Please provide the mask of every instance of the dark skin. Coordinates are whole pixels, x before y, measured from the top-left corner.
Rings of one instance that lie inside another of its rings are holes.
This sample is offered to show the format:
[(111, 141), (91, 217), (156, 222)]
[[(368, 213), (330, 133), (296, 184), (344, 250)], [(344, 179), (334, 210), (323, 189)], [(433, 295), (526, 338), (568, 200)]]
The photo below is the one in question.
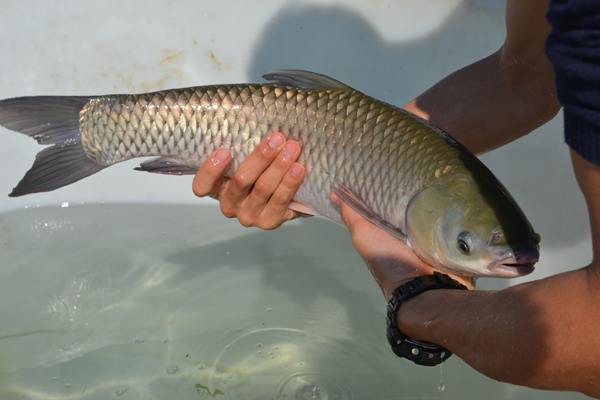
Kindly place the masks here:
[[(444, 290), (428, 291), (403, 304), (398, 314), (398, 324), (402, 331), (414, 338), (438, 343), (447, 347), (478, 371), (496, 380), (542, 389), (578, 391), (593, 397), (600, 397), (600, 314), (597, 310), (600, 303), (600, 188), (600, 168), (572, 152), (573, 167), (580, 187), (587, 202), (592, 230), (594, 260), (587, 266), (565, 265), (568, 272), (498, 291), (464, 291)], [(429, 120), (456, 138), (474, 153), (481, 154), (521, 137), (551, 119), (559, 110), (552, 68), (544, 53), (544, 42), (550, 30), (545, 18), (549, 0), (507, 0), (507, 37), (503, 46), (494, 54), (452, 74), (406, 105), (406, 109)], [(304, 169), (296, 161), (300, 151), (298, 144), (292, 141), (272, 147), (265, 141), (240, 167), (231, 181), (221, 178), (229, 158), (220, 163), (206, 162), (194, 179), (194, 192), (201, 196), (213, 194), (218, 196), (225, 216), (239, 218), (243, 225), (272, 229), (300, 214), (287, 207), (304, 175)], [(423, 263), (411, 250), (384, 231), (373, 225), (332, 193), (331, 200), (338, 205), (356, 248), (365, 261), (386, 299), (397, 286), (414, 277), (433, 272), (432, 267)], [(281, 151), (287, 144), (295, 151)]]

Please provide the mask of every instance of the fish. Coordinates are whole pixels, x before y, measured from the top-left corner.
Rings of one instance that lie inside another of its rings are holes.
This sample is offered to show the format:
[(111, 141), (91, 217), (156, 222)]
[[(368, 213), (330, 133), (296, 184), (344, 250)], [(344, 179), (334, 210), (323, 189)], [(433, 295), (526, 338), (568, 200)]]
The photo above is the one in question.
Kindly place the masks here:
[(482, 162), (455, 139), (427, 121), (405, 110), (374, 98), (328, 76), (301, 70), (274, 70), (262, 76), (267, 83), (200, 86), (138, 94), (122, 94), (95, 96), (45, 96), (19, 97), (0, 101), (0, 125), (29, 136), (47, 147), (38, 153), (32, 167), (9, 195), (13, 197), (54, 190), (78, 181), (116, 163), (138, 157), (155, 156), (139, 165), (138, 171), (177, 175), (195, 174), (203, 162), (218, 148), (227, 148), (233, 156), (224, 177), (229, 177), (267, 135), (277, 131), (301, 144), (299, 161), (305, 166), (305, 177), (289, 207), (307, 215), (320, 215), (343, 224), (339, 210), (328, 198), (333, 191), (366, 218), (406, 244), (424, 261), (439, 270), (469, 277), (514, 277), (531, 273), (539, 257), (539, 236), (508, 191)]

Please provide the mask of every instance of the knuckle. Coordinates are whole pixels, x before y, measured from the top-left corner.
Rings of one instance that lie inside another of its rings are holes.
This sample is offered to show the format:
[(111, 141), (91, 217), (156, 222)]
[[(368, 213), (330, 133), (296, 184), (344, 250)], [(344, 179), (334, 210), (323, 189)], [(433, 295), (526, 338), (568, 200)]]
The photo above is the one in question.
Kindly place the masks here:
[(279, 226), (280, 224), (275, 221), (271, 220), (260, 220), (258, 224), (256, 226), (264, 230), (273, 230)]
[(244, 172), (240, 171), (239, 172), (234, 174), (232, 178), (232, 185), (238, 188), (243, 190), (247, 189), (251, 186), (251, 182), (249, 182), (248, 176)]
[(268, 227), (264, 228), (266, 230), (273, 230), (281, 226), (284, 222), (288, 220), (282, 217), (279, 219), (277, 219), (269, 221)]
[(293, 178), (287, 177), (282, 182), (282, 187), (284, 187), (287, 192), (291, 193), (290, 196), (292, 196), (292, 194), (296, 192), (302, 183), (302, 181), (300, 180), (294, 180)]
[(257, 149), (256, 154), (260, 159), (266, 163), (268, 163), (272, 161), (278, 153), (277, 150), (272, 148), (268, 145), (262, 145)]
[(271, 197), (271, 202), (275, 205), (279, 207), (283, 206), (287, 207), (291, 199), (291, 197), (287, 192), (285, 193), (281, 191), (275, 191)]
[(255, 224), (255, 220), (253, 217), (245, 215), (241, 215), (237, 217), (241, 225), (245, 227), (249, 227), (256, 226)]
[(221, 202), (220, 208), (223, 215), (228, 218), (233, 218), (237, 217), (237, 208), (236, 208), (229, 204)]
[(232, 212), (228, 211), (224, 211), (223, 214), (225, 217), (231, 219), (236, 218), (236, 214)]
[(258, 180), (255, 184), (252, 190), (255, 194), (263, 198), (268, 197), (271, 195), (272, 191), (271, 187), (268, 183), (263, 180)]

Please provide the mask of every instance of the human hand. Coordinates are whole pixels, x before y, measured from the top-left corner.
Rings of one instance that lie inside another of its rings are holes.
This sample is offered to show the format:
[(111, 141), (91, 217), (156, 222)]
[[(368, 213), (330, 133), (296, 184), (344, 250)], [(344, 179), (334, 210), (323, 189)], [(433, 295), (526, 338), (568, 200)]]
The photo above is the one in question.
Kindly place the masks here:
[(277, 132), (268, 135), (248, 157), (240, 165), (230, 180), (222, 176), (231, 160), (231, 153), (225, 149), (218, 149), (202, 164), (193, 181), (193, 192), (200, 197), (211, 195), (218, 198), (222, 213), (229, 218), (237, 217), (243, 226), (254, 226), (268, 230), (276, 228), (284, 222), (302, 215), (288, 207), (293, 196), (304, 178), (305, 170), (303, 166), (296, 162), (300, 154), (300, 145), (293, 140), (287, 141), (282, 134)]
[[(398, 239), (375, 225), (355, 211), (336, 194), (332, 193), (329, 199), (335, 204), (339, 206), (342, 217), (348, 228), (352, 237), (353, 244), (364, 260), (376, 281), (380, 287), (386, 300), (396, 288), (412, 278), (423, 275), (432, 274), (437, 270), (433, 267), (425, 263), (406, 245)], [(476, 285), (472, 278), (446, 273), (454, 279), (471, 289)]]

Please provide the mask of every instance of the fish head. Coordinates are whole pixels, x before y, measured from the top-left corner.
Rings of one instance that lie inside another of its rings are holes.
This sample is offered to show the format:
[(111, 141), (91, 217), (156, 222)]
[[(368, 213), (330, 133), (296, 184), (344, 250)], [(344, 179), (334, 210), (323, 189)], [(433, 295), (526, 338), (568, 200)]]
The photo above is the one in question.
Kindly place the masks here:
[(478, 180), (473, 174), (459, 173), (437, 179), (433, 183), (416, 194), (409, 203), (406, 210), (406, 228), (409, 245), (426, 262), (445, 271), (467, 276), (517, 277), (531, 273), (539, 257), (539, 235), (535, 233), (530, 223), (507, 191), (493, 176), (487, 176), (485, 181)]

